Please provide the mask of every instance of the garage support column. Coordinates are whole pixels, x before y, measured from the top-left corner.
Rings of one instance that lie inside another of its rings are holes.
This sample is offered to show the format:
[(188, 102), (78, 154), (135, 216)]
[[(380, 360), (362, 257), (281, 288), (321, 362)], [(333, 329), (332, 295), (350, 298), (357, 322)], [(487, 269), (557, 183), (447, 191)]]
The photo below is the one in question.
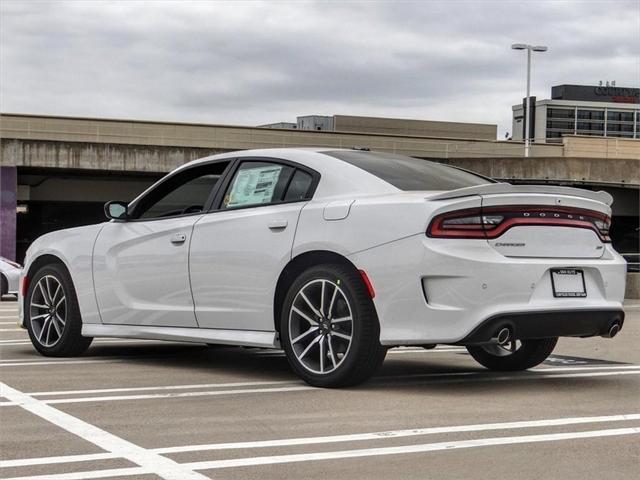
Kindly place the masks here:
[(3, 167), (0, 167), (0, 256), (13, 260), (15, 260), (16, 248), (16, 218), (17, 196), (17, 167)]

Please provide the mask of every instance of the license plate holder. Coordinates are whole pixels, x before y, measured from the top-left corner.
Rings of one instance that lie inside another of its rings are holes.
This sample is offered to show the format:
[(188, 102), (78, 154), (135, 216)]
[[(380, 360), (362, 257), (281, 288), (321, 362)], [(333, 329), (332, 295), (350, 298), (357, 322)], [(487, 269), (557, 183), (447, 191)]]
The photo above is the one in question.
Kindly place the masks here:
[(584, 273), (582, 269), (566, 268), (559, 268), (557, 269), (551, 269), (550, 271), (552, 287), (554, 297), (559, 298), (582, 298), (587, 296), (586, 287), (584, 279)]

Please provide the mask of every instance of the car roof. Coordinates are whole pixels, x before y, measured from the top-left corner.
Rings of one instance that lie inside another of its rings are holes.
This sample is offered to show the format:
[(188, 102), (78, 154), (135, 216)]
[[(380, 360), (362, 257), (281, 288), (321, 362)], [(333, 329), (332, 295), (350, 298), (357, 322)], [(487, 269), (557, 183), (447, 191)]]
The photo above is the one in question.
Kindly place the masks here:
[(355, 151), (351, 149), (324, 147), (304, 147), (302, 148), (278, 148), (256, 149), (227, 152), (206, 157), (192, 161), (180, 167), (177, 171), (200, 164), (228, 159), (243, 158), (271, 158), (291, 161), (314, 170), (320, 174), (321, 180), (313, 198), (339, 197), (344, 196), (385, 194), (401, 192), (397, 188), (374, 175), (358, 167), (325, 153), (342, 150), (349, 151)]

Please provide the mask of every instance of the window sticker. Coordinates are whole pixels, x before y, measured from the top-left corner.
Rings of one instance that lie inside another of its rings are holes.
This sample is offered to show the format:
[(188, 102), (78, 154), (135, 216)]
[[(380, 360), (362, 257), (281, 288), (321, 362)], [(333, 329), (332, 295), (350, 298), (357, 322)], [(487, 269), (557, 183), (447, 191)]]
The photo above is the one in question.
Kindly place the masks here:
[(239, 170), (235, 178), (230, 192), (227, 199), (225, 199), (227, 208), (255, 204), (271, 203), (275, 188), (281, 173), (282, 166), (272, 165), (268, 166), (264, 166)]

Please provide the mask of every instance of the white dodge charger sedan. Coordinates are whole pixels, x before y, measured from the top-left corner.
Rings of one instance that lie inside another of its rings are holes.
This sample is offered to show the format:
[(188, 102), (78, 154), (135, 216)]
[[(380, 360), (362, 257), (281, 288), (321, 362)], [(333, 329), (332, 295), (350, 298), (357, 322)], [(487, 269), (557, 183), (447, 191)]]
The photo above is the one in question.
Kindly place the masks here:
[(110, 202), (104, 207), (110, 222), (49, 233), (33, 242), (27, 253), (20, 289), (21, 319), (36, 349), (44, 355), (67, 356), (83, 354), (94, 337), (118, 337), (283, 348), (293, 370), (308, 383), (319, 386), (348, 386), (368, 379), (381, 364), (389, 347), (407, 345), (463, 344), (478, 362), (493, 370), (526, 370), (547, 359), (560, 337), (612, 337), (622, 328), (626, 262), (611, 246), (609, 235), (612, 197), (607, 193), (552, 186), (514, 186), (441, 164), (393, 154), (326, 148), (322, 149), (268, 149), (226, 153), (197, 160), (177, 168), (130, 203)]

